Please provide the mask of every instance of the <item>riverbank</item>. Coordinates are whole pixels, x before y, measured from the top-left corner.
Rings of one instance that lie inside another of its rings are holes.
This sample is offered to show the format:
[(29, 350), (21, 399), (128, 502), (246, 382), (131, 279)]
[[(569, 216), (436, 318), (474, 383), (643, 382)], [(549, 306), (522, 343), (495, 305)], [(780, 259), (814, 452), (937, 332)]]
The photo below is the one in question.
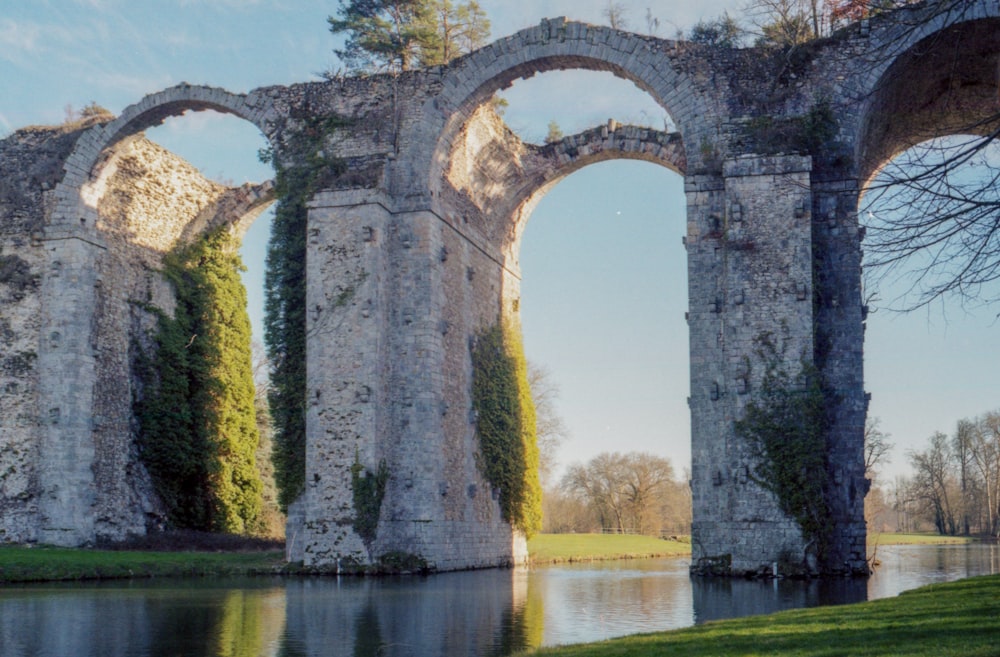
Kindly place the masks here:
[(632, 636), (595, 643), (532, 650), (521, 655), (535, 657), (651, 657), (663, 655), (674, 657), (740, 657), (748, 655), (767, 655), (771, 657), (826, 657), (834, 655), (933, 657), (996, 657), (1000, 627), (1000, 576), (994, 575), (923, 587), (895, 597), (850, 605), (819, 607), (709, 623), (679, 630)]
[[(0, 546), (0, 583), (15, 583), (163, 577), (212, 577), (309, 574), (298, 566), (286, 564), (281, 550), (213, 550), (179, 551), (175, 545), (171, 549), (115, 550), (77, 549), (40, 546)], [(540, 534), (528, 541), (533, 566), (591, 561), (675, 557), (690, 557), (690, 538), (685, 536), (662, 539), (646, 536), (589, 534)], [(976, 542), (970, 538), (906, 534), (883, 534), (873, 538), (879, 546), (910, 544), (941, 544)]]
[(253, 552), (173, 552), (96, 550), (38, 546), (34, 547), (2, 546), (0, 550), (0, 583), (22, 583), (52, 581), (71, 581), (138, 578), (249, 576), (279, 574), (285, 569), (284, 553), (279, 551)]

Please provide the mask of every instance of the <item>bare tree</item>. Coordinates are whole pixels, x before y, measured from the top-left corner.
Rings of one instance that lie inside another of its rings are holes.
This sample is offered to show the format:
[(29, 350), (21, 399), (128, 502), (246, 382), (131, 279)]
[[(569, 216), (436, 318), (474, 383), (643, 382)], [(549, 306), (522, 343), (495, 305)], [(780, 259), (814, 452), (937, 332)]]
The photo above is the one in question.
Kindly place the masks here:
[(955, 434), (953, 438), (953, 456), (958, 472), (961, 508), (961, 526), (963, 534), (970, 534), (972, 525), (971, 514), (976, 505), (976, 487), (973, 478), (971, 462), (971, 446), (978, 429), (975, 422), (966, 419), (958, 420)]
[(1000, 301), (1000, 213), (1000, 149), (996, 140), (1000, 133), (1000, 116), (998, 112), (984, 125), (970, 126), (970, 131), (988, 128), (986, 136), (967, 136), (933, 140), (910, 149), (883, 168), (867, 190), (865, 204), (869, 266), (877, 268), (879, 277), (910, 280), (905, 295), (895, 301), (904, 309), (915, 309), (947, 295), (956, 295), (962, 302), (993, 303)]
[(931, 437), (929, 448), (923, 451), (910, 453), (910, 461), (915, 473), (912, 482), (912, 490), (915, 498), (922, 502), (923, 508), (931, 517), (935, 527), (940, 534), (954, 535), (958, 533), (958, 523), (953, 511), (952, 505), (957, 487), (952, 466), (952, 458), (947, 435), (937, 432)]
[(985, 498), (986, 515), (983, 530), (993, 536), (1000, 536), (1000, 410), (985, 415), (976, 422), (976, 430), (972, 435), (969, 452), (982, 484)]
[(568, 437), (569, 432), (557, 410), (556, 405), (559, 395), (559, 388), (546, 367), (536, 363), (528, 362), (528, 381), (536, 415), (536, 434), (540, 457), (539, 470), (541, 479), (544, 485), (555, 467), (557, 451), (562, 442)]
[(554, 487), (545, 491), (543, 499), (543, 533), (588, 533), (601, 530), (601, 521), (585, 498), (565, 491), (559, 487)]
[[(912, 310), (949, 295), (965, 303), (994, 303), (1000, 300), (1000, 191), (997, 184), (1000, 179), (1000, 108), (996, 104), (995, 57), (989, 39), (975, 47), (968, 38), (958, 48), (955, 33), (925, 38), (913, 57), (921, 57), (923, 68), (935, 71), (942, 79), (934, 86), (939, 96), (913, 99), (914, 116), (901, 124), (895, 115), (888, 121), (909, 127), (907, 143), (890, 145), (892, 149), (907, 148), (888, 163), (874, 163), (882, 167), (866, 187), (862, 216), (866, 225), (866, 273), (873, 284), (885, 279), (906, 283), (906, 292), (888, 301), (901, 310)], [(877, 1), (841, 2), (852, 16), (877, 14), (886, 37), (879, 49), (871, 51), (872, 65), (908, 56), (916, 37), (930, 22), (971, 25), (975, 4), (966, 0), (939, 0), (917, 3), (909, 0)], [(898, 98), (915, 92), (909, 88), (893, 88), (897, 75), (885, 76), (888, 93)], [(918, 107), (950, 108), (948, 115), (920, 115)], [(989, 35), (992, 27), (980, 32)], [(885, 90), (878, 86), (876, 96)]]
[(630, 453), (625, 456), (625, 486), (634, 528), (640, 534), (646, 534), (651, 530), (660, 531), (660, 509), (656, 501), (665, 497), (674, 485), (674, 474), (672, 465), (669, 460), (646, 453)]
[(651, 9), (647, 7), (645, 12), (646, 34), (653, 36), (657, 36), (659, 31), (660, 24), (660, 20), (652, 13)]
[(631, 532), (656, 534), (666, 525), (673, 527), (683, 523), (684, 513), (689, 514), (689, 507), (684, 507), (680, 483), (674, 480), (674, 471), (669, 459), (646, 453), (616, 453), (601, 453), (586, 463), (571, 466), (561, 483), (561, 487), (566, 494), (576, 496), (591, 506), (600, 521), (602, 528), (622, 533)]
[(624, 30), (628, 28), (627, 11), (626, 6), (621, 3), (608, 0), (606, 7), (602, 11), (602, 15), (607, 19), (610, 26), (615, 29)]
[(599, 516), (602, 528), (610, 528), (620, 532), (626, 532), (626, 523), (627, 501), (623, 468), (620, 454), (602, 453), (584, 465), (580, 464), (571, 465), (562, 481), (561, 487), (568, 493), (577, 495), (591, 506)]
[(794, 46), (802, 44), (820, 35), (819, 24), (819, 17), (816, 11), (816, 0), (750, 0), (745, 10), (752, 23), (758, 30), (757, 45)]
[(878, 473), (878, 466), (888, 461), (888, 456), (894, 446), (889, 440), (890, 434), (884, 432), (879, 428), (880, 419), (876, 417), (868, 417), (865, 422), (864, 441), (865, 463), (865, 475), (874, 481)]

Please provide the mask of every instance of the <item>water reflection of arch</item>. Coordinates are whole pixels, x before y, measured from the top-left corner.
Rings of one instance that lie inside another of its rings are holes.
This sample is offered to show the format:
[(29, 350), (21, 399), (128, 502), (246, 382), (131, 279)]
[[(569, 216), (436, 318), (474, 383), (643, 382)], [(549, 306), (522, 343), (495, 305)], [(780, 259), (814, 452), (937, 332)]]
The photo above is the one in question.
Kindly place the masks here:
[(472, 655), (505, 654), (539, 646), (542, 632), (531, 633), (525, 626), (532, 620), (524, 617), (527, 580), (515, 570), (497, 570), (438, 574), (430, 578), (379, 579), (367, 578), (289, 580), (284, 587), (286, 618), (282, 639), (282, 647), (291, 655), (294, 647), (332, 650), (336, 654), (394, 654), (397, 647), (404, 646), (408, 655)]
[(787, 579), (757, 579), (692, 577), (691, 582), (695, 623), (774, 613), (786, 610), (838, 604), (847, 604), (866, 601), (868, 582), (865, 578), (824, 578), (807, 580)]

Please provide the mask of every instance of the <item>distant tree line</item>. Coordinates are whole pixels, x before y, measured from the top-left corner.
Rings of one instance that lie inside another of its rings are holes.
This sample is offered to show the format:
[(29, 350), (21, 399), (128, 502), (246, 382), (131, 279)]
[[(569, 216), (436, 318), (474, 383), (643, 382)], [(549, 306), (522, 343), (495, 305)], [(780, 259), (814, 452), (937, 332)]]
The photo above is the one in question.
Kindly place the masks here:
[(545, 490), (543, 528), (548, 533), (588, 532), (627, 533), (651, 535), (690, 533), (691, 500), (688, 482), (677, 480), (670, 459), (647, 453), (605, 453), (596, 456), (587, 462), (571, 465), (557, 486)]
[(911, 451), (908, 455), (913, 474), (896, 482), (893, 504), (903, 529), (917, 529), (923, 524), (944, 535), (980, 535), (1000, 538), (1000, 409), (972, 419), (960, 419), (952, 436), (939, 432), (930, 437), (925, 449)]

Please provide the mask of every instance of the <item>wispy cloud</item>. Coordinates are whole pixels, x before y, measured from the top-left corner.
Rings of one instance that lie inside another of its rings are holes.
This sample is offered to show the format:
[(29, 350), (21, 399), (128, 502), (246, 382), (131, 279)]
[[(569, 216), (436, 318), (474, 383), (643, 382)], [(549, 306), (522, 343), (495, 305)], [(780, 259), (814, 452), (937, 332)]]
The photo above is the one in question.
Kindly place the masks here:
[(24, 22), (19, 22), (9, 19), (0, 19), (0, 57), (13, 61), (21, 55), (37, 52), (39, 45), (39, 38), (41, 31), (38, 25)]
[(100, 11), (105, 11), (110, 9), (116, 0), (74, 0), (75, 4)]
[(89, 81), (97, 88), (107, 90), (113, 90), (127, 97), (132, 97), (137, 101), (147, 94), (161, 91), (177, 83), (166, 74), (145, 76), (101, 71), (89, 76)]
[(0, 112), (0, 136), (3, 136), (13, 131), (13, 126), (9, 120)]
[(273, 0), (178, 0), (180, 7), (195, 6), (208, 6), (229, 9), (237, 9), (254, 7), (265, 4), (282, 4)]

